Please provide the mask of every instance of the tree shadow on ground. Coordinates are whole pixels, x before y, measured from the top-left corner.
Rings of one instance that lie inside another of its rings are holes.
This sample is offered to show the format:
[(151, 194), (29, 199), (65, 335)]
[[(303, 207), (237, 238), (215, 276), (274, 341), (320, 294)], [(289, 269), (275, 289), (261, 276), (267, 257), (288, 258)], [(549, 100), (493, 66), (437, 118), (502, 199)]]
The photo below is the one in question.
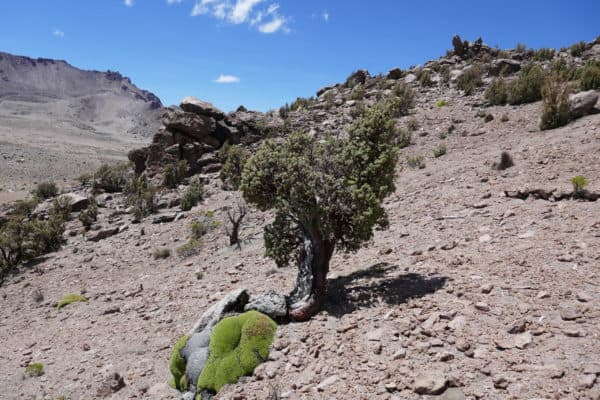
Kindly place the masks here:
[(346, 276), (342, 276), (328, 281), (328, 292), (324, 303), (323, 309), (333, 316), (340, 317), (361, 308), (368, 308), (383, 304), (394, 305), (402, 304), (413, 298), (418, 298), (435, 292), (445, 285), (448, 277), (440, 276), (424, 276), (416, 273), (396, 274), (398, 267), (387, 263), (378, 263), (364, 270), (354, 272)]

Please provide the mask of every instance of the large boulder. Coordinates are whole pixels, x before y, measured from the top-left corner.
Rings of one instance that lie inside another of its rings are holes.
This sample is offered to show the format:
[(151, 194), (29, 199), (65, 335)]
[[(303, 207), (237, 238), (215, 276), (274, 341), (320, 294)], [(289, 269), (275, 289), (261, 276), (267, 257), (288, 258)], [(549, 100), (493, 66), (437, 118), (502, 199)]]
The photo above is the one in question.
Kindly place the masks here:
[(166, 108), (162, 118), (162, 122), (166, 129), (171, 132), (180, 132), (200, 142), (206, 143), (215, 147), (220, 145), (219, 141), (211, 135), (214, 131), (216, 122), (213, 118), (196, 114), (191, 112), (187, 112), (175, 107)]
[(394, 68), (390, 69), (387, 75), (387, 79), (397, 80), (402, 78), (404, 75), (404, 71), (403, 73), (402, 69), (395, 67), (397, 68)]
[(505, 71), (512, 74), (518, 72), (521, 68), (521, 62), (516, 60), (510, 59), (497, 59), (492, 62), (489, 73), (492, 75), (498, 75), (502, 72)]
[(216, 121), (224, 118), (225, 114), (220, 110), (210, 103), (196, 98), (197, 97), (190, 96), (183, 99), (180, 105), (180, 108), (187, 112), (191, 112), (203, 116), (213, 117)]
[(600, 96), (600, 92), (593, 90), (582, 92), (574, 94), (569, 97), (569, 119), (576, 119), (586, 115), (600, 111), (595, 108), (596, 103)]

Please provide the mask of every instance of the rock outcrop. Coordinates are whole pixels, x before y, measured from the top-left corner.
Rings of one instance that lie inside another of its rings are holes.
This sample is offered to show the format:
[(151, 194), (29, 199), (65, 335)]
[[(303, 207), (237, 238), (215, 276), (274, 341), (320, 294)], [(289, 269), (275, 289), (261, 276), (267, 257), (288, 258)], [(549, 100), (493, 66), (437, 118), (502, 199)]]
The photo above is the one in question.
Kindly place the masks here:
[[(127, 158), (134, 163), (136, 174), (147, 170), (153, 173), (159, 172), (166, 166), (185, 159), (188, 163), (191, 174), (206, 172), (207, 165), (206, 160), (214, 158), (209, 154), (218, 149), (226, 142), (237, 144), (241, 142), (248, 144), (258, 141), (266, 134), (279, 130), (283, 123), (275, 117), (271, 117), (259, 112), (249, 111), (242, 107), (235, 112), (226, 114), (210, 103), (191, 97), (186, 97), (181, 103), (179, 107), (173, 106), (165, 108), (162, 118), (163, 128), (153, 136), (152, 143), (148, 146), (130, 151)], [(219, 168), (214, 168), (214, 164), (210, 163), (212, 173)]]

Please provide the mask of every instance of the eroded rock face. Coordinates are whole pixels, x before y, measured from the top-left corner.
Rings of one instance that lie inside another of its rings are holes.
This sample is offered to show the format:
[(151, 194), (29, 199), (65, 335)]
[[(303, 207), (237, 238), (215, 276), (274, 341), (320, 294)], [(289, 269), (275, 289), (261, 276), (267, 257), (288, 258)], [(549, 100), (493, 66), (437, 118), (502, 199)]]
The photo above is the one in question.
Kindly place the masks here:
[[(214, 152), (226, 142), (237, 144), (241, 142), (248, 144), (258, 141), (268, 132), (279, 130), (283, 124), (282, 120), (257, 112), (249, 111), (242, 107), (232, 113), (226, 114), (210, 103), (198, 99), (194, 97), (186, 97), (179, 106), (166, 107), (162, 119), (163, 129), (155, 134), (151, 145), (130, 151), (127, 158), (134, 163), (136, 173), (141, 173), (147, 170), (153, 172), (161, 172), (166, 165), (173, 164), (181, 160), (187, 160), (192, 175), (199, 172), (208, 172), (206, 163), (201, 160), (207, 158), (206, 154)], [(211, 164), (210, 171), (215, 172), (215, 164)], [(216, 170), (221, 169), (219, 164)]]

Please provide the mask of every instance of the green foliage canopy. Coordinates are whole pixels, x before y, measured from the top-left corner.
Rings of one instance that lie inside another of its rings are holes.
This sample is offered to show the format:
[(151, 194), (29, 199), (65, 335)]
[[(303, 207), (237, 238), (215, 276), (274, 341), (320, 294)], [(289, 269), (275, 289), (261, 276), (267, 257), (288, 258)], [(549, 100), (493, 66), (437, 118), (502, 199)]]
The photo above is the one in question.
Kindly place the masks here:
[(348, 139), (332, 138), (322, 141), (303, 133), (293, 133), (285, 142), (265, 141), (247, 163), (243, 171), (241, 189), (246, 200), (262, 210), (276, 209), (276, 220), (265, 228), (265, 242), (268, 255), (275, 259), (280, 266), (289, 263), (292, 254), (296, 252), (303, 236), (315, 235), (345, 251), (356, 251), (366, 242), (372, 239), (374, 227), (386, 227), (388, 223), (387, 215), (382, 205), (382, 200), (395, 190), (394, 181), (398, 152), (393, 144), (394, 122), (390, 110), (383, 105), (377, 105), (351, 127)]

